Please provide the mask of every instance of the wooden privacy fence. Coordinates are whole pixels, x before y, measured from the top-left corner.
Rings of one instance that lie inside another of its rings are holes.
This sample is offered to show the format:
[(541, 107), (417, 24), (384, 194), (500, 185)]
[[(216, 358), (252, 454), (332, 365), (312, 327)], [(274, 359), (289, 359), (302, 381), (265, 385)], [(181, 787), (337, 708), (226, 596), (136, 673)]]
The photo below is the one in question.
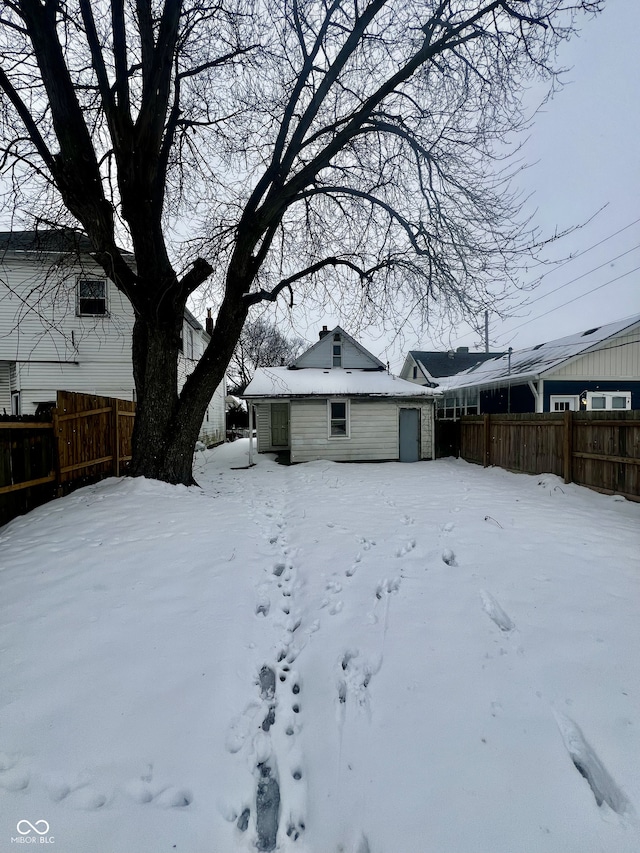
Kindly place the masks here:
[(108, 476), (118, 476), (123, 473), (125, 464), (131, 459), (131, 439), (135, 415), (135, 402), (63, 391), (58, 391), (51, 421), (44, 422), (33, 419), (13, 420), (0, 420), (0, 524), (49, 500), (66, 493), (78, 486)]
[(465, 460), (488, 466), (493, 465), (514, 471), (536, 474), (550, 473), (560, 475), (566, 483), (573, 482), (607, 494), (620, 494), (632, 500), (640, 501), (640, 411), (608, 412), (576, 412), (567, 411), (559, 413), (466, 416), (461, 419), (460, 456)]

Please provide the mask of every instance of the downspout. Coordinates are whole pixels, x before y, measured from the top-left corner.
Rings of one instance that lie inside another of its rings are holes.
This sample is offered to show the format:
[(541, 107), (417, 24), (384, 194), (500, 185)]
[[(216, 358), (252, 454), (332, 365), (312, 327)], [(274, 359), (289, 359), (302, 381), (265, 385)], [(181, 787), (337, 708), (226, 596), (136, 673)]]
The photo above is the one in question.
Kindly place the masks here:
[(250, 402), (248, 402), (249, 426), (249, 467), (253, 466), (253, 404)]

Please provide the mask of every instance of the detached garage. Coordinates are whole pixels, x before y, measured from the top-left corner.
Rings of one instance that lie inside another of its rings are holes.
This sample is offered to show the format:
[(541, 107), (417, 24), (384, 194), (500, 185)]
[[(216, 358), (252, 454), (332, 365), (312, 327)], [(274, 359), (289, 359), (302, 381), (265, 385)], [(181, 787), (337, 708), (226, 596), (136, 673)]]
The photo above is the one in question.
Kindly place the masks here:
[(302, 355), (289, 367), (259, 368), (243, 395), (250, 405), (250, 413), (255, 419), (258, 452), (289, 451), (291, 463), (325, 459), (335, 461), (414, 461), (433, 458), (434, 416), (433, 391), (390, 375), (383, 364), (343, 330), (338, 326), (330, 332), (324, 327), (319, 341)]

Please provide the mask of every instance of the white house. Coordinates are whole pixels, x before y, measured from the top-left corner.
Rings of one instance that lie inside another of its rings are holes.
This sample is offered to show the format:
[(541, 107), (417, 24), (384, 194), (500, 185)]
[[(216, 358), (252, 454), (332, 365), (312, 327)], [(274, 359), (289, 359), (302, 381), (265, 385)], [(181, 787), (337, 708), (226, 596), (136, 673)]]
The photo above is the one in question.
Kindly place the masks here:
[(299, 356), (290, 367), (259, 368), (242, 396), (251, 403), (251, 411), (256, 417), (257, 451), (289, 451), (291, 463), (324, 459), (336, 461), (415, 461), (434, 458), (434, 406), (432, 389), (421, 387), (388, 374), (384, 364), (338, 326), (330, 331), (324, 326), (318, 342)]
[[(17, 415), (35, 413), (39, 405), (54, 402), (57, 389), (135, 400), (131, 350), (131, 340), (134, 318), (132, 306), (93, 260), (89, 241), (71, 231), (47, 231), (0, 232), (0, 411)], [(185, 310), (183, 330), (183, 351), (179, 366), (179, 382), (183, 383), (206, 346), (209, 336), (191, 313)], [(207, 409), (200, 436), (206, 444), (224, 440), (225, 431), (224, 382), (216, 391)]]

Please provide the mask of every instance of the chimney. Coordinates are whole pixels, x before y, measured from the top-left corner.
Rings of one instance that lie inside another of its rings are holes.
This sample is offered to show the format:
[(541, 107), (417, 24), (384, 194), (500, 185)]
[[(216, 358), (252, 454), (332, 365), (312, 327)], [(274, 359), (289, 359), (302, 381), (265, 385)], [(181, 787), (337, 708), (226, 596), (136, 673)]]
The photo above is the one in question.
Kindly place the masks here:
[(212, 317), (211, 308), (207, 308), (207, 315), (205, 323), (205, 330), (208, 335), (212, 337), (213, 331), (213, 321)]
[(329, 332), (329, 331), (326, 325), (324, 325), (319, 333), (319, 338), (320, 340), (326, 336)]
[(457, 353), (466, 354), (470, 353), (469, 352), (469, 347), (467, 346), (458, 346), (456, 350)]

